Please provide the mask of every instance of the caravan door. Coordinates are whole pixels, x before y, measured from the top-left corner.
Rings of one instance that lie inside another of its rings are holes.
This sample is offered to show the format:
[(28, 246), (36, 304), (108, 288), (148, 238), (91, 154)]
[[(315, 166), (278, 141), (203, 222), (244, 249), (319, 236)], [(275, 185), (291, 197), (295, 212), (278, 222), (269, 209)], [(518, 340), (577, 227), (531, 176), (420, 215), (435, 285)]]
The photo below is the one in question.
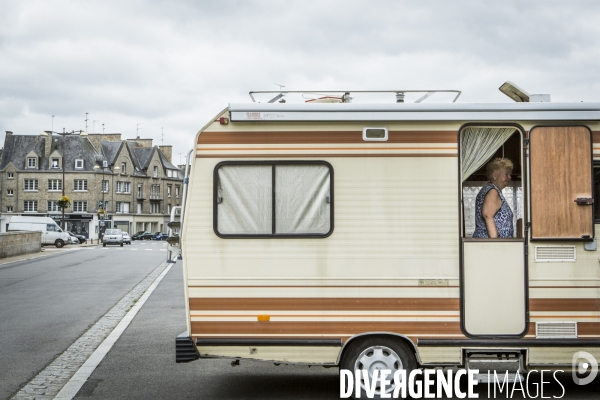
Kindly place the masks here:
[[(527, 333), (528, 325), (528, 285), (526, 255), (527, 240), (519, 221), (514, 221), (515, 237), (501, 239), (471, 238), (472, 231), (466, 230), (467, 220), (474, 224), (475, 196), (487, 180), (485, 173), (485, 164), (469, 175), (463, 184), (461, 171), (461, 182), (460, 199), (463, 227), (460, 240), (460, 281), (461, 329), (467, 337), (521, 337)], [(492, 154), (483, 158), (490, 160), (497, 157), (510, 158), (515, 167), (512, 187), (508, 187), (502, 192), (516, 217), (518, 208), (523, 213), (525, 175), (523, 165), (523, 149), (524, 131), (518, 127), (514, 127), (514, 132), (498, 149), (490, 148)], [(461, 162), (468, 158), (468, 147), (465, 143), (464, 157)], [(485, 136), (488, 132), (482, 128), (477, 128), (480, 135)], [(463, 142), (464, 128), (461, 132), (460, 147)], [(490, 130), (507, 128), (490, 126)], [(472, 127), (469, 136), (473, 133)]]

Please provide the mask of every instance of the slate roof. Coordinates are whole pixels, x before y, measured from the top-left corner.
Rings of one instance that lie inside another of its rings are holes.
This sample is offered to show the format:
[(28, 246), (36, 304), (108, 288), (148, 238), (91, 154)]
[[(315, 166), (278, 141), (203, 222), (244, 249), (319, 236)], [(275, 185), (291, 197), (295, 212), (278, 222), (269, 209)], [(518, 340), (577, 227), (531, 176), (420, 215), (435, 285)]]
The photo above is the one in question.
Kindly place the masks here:
[(151, 160), (154, 149), (154, 147), (139, 147), (137, 148), (132, 148), (133, 152), (140, 163), (140, 168), (145, 171), (148, 167)]
[(48, 161), (43, 159), (44, 155), (45, 143), (43, 136), (31, 135), (10, 135), (5, 138), (3, 157), (0, 165), (0, 169), (4, 170), (11, 162), (19, 170), (25, 170), (26, 155), (30, 153), (33, 150), (40, 157), (40, 168), (48, 168)]
[(117, 156), (122, 145), (122, 142), (117, 142), (101, 141), (102, 148), (102, 152), (105, 160), (107, 161), (109, 165), (113, 164)]

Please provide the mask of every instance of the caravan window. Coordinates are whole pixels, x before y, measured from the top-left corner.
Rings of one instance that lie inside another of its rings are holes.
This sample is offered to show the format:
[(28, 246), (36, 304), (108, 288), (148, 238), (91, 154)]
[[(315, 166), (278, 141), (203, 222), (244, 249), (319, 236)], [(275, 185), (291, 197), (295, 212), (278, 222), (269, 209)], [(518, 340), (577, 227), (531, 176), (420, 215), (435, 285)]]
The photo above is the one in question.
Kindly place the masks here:
[(221, 163), (215, 168), (214, 185), (214, 231), (222, 237), (325, 237), (331, 234), (333, 227), (333, 203), (332, 199), (333, 173), (331, 165), (325, 162), (227, 162)]

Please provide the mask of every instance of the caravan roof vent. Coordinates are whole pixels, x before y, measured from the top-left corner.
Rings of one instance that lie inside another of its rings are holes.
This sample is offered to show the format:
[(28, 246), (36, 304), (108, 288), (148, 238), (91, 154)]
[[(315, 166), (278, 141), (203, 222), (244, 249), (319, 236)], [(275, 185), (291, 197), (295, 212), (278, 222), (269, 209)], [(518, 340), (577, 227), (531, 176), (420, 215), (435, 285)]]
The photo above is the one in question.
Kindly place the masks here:
[(507, 80), (499, 89), (500, 91), (512, 99), (517, 102), (550, 102), (551, 94), (530, 94), (513, 83)]

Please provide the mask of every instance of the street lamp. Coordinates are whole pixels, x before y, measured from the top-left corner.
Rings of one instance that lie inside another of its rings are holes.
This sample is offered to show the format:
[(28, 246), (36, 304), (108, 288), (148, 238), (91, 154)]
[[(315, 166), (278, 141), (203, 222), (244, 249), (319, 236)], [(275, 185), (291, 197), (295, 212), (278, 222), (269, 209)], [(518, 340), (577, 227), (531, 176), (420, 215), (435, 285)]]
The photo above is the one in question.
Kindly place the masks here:
[[(105, 161), (103, 161), (102, 167), (96, 164), (93, 168), (96, 172), (101, 169), (102, 170), (102, 174), (101, 191), (102, 195), (101, 206), (98, 207), (98, 216), (99, 220), (104, 220), (107, 212), (105, 205), (104, 195), (108, 190), (108, 186), (106, 192), (104, 189), (104, 177), (106, 169), (109, 167), (104, 165)], [(105, 224), (103, 224), (99, 230), (99, 238), (102, 238), (105, 228)], [(115, 166), (112, 171), (119, 171), (121, 167)], [(100, 210), (104, 210), (101, 214)]]
[[(44, 131), (51, 137), (52, 134), (57, 134), (62, 136), (62, 196), (65, 196), (65, 180), (66, 158), (66, 136), (74, 134), (77, 132), (81, 135), (83, 131), (77, 131), (65, 132), (65, 129), (63, 127), (63, 132)], [(63, 232), (65, 229), (65, 215), (64, 208), (61, 207), (62, 211), (62, 227)]]

